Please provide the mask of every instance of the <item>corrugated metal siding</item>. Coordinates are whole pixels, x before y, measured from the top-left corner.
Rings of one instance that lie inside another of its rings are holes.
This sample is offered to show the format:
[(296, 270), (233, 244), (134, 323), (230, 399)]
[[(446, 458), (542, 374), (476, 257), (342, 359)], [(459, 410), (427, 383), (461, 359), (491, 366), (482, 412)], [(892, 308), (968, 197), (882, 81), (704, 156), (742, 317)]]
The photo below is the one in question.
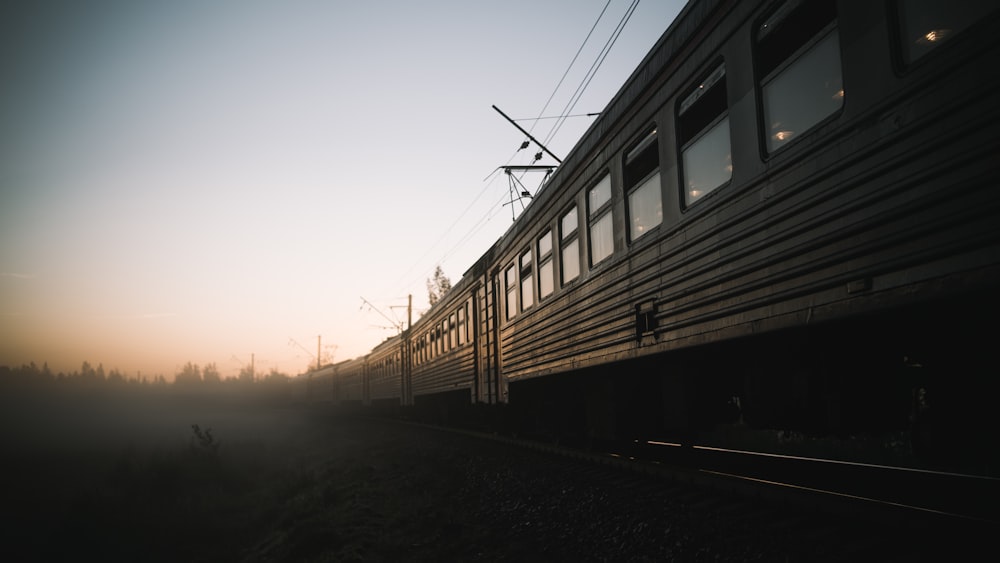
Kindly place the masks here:
[(396, 336), (385, 341), (374, 349), (367, 358), (367, 371), (369, 394), (369, 400), (400, 399), (402, 391), (403, 360), (402, 355), (402, 337)]
[[(620, 246), (611, 262), (583, 275), (579, 282), (503, 324), (500, 341), (503, 370), (510, 379), (541, 375), (780, 327), (803, 324), (859, 312), (867, 307), (906, 303), (926, 285), (940, 291), (939, 279), (962, 275), (998, 281), (1000, 231), (994, 220), (1000, 207), (1000, 190), (996, 189), (998, 143), (996, 130), (1000, 117), (992, 95), (998, 85), (997, 72), (987, 70), (997, 54), (996, 50), (976, 53), (982, 64), (969, 63), (961, 74), (950, 73), (948, 91), (928, 89), (926, 83), (898, 84), (889, 92), (882, 92), (880, 105), (859, 108), (848, 95), (848, 109), (806, 140), (741, 175), (688, 210), (676, 224), (663, 224), (653, 239), (637, 241), (626, 253)], [(552, 218), (526, 223), (503, 244), (505, 266)], [(636, 338), (635, 304), (655, 302), (656, 337)], [(754, 103), (730, 106), (732, 123), (756, 123)], [(677, 170), (669, 161), (660, 163), (666, 185), (672, 185)], [(754, 149), (733, 148), (746, 163), (757, 157)], [(697, 56), (708, 61), (719, 46), (707, 43)], [(570, 198), (550, 191), (549, 196), (564, 206)], [(558, 189), (579, 194), (584, 183)], [(671, 124), (669, 103), (659, 121)], [(619, 166), (612, 154), (607, 166)], [(502, 270), (493, 278), (502, 286)], [(650, 110), (638, 108), (637, 114), (651, 115)], [(697, 68), (697, 59), (684, 65)]]

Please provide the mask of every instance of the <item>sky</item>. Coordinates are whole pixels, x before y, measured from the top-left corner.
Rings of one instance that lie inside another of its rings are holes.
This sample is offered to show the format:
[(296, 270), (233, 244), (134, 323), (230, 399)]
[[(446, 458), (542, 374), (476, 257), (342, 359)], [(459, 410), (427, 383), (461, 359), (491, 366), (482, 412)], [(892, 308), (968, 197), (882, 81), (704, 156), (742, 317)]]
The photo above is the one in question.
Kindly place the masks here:
[[(69, 374), (85, 361), (134, 376), (173, 375), (186, 363), (215, 364), (225, 378), (252, 362), (258, 372), (302, 373), (319, 353), (325, 363), (361, 356), (396, 331), (391, 325), (406, 320), (407, 295), (413, 295), (414, 319), (428, 307), (425, 283), (439, 264), (453, 283), (512, 225), (508, 179), (494, 170), (505, 164), (531, 164), (537, 148), (516, 152), (525, 137), (491, 107), (495, 105), (563, 158), (594, 120), (584, 115), (563, 120), (529, 118), (601, 112), (683, 6), (681, 1), (641, 0), (596, 71), (590, 71), (632, 5), (632, 0), (376, 1), (41, 0), (0, 5), (0, 367), (34, 362)], [(542, 178), (525, 177), (529, 189)]]

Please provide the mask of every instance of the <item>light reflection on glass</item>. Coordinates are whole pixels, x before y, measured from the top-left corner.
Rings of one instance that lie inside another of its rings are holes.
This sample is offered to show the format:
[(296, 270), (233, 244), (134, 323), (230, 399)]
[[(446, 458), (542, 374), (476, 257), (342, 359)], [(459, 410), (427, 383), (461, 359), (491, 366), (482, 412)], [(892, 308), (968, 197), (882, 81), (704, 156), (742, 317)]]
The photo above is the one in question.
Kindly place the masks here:
[(804, 132), (841, 108), (843, 104), (843, 90), (838, 32), (832, 31), (765, 84), (762, 91), (766, 121), (774, 124), (772, 128), (782, 127), (767, 138), (767, 148), (770, 153), (781, 147), (797, 133)]
[(729, 120), (726, 116), (701, 137), (686, 148), (682, 153), (686, 190), (686, 204), (689, 205), (699, 198), (703, 196), (729, 181), (732, 175), (731, 148), (730, 143)]
[(631, 229), (630, 234), (631, 240), (635, 240), (662, 222), (662, 206), (660, 184), (660, 174), (657, 172), (644, 181), (641, 186), (632, 191), (629, 195), (629, 210), (631, 214)]
[(917, 44), (932, 44), (946, 39), (951, 35), (952, 31), (951, 29), (943, 28), (942, 29), (932, 30), (929, 31), (917, 39)]
[(908, 0), (904, 2), (897, 2), (900, 23), (903, 55), (906, 63), (913, 62), (951, 40), (968, 28), (983, 20), (992, 12), (996, 11), (1000, 5), (994, 0), (949, 0), (945, 2), (937, 0)]

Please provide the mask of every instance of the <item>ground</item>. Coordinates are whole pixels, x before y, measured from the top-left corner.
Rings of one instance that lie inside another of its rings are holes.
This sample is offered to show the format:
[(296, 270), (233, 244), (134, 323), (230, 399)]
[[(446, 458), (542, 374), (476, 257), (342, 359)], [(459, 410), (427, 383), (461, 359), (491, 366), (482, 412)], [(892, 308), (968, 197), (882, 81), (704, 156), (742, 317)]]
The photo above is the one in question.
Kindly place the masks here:
[(262, 561), (807, 561), (843, 559), (849, 539), (830, 532), (803, 539), (771, 519), (757, 519), (752, 511), (703, 502), (666, 487), (652, 495), (646, 485), (571, 472), (544, 456), (385, 420), (310, 414), (283, 406), (227, 407), (173, 402), (129, 407), (146, 415), (124, 429), (113, 415), (100, 420), (63, 412), (59, 424), (26, 437), (4, 424), (4, 498), (17, 524), (3, 528), (2, 541), (23, 560)]

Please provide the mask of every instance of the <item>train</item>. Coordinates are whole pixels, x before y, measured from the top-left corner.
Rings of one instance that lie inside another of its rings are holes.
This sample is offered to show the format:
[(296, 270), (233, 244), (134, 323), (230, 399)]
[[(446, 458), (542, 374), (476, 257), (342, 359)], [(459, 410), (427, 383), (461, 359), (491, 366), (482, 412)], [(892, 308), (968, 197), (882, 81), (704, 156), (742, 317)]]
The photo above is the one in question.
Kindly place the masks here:
[(540, 434), (591, 442), (743, 444), (865, 444), (911, 457), (915, 463), (963, 463), (997, 473), (997, 453), (989, 445), (1000, 426), (995, 413), (1000, 378), (994, 357), (1000, 288), (1000, 79), (1000, 19), (996, 3), (986, 1), (690, 0), (506, 233), (417, 321), (361, 358), (324, 366), (295, 378), (295, 397), (308, 404), (394, 410), (447, 418), (479, 413)]

